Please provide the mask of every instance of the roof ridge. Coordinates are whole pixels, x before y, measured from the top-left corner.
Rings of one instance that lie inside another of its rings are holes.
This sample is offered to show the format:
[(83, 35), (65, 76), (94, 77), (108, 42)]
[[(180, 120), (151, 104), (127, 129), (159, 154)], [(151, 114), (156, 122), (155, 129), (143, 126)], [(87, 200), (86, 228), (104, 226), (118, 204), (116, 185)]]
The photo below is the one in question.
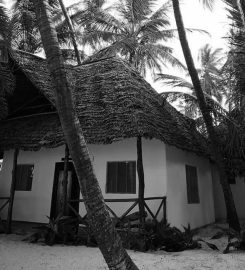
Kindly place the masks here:
[[(118, 58), (114, 56), (110, 56), (108, 57), (102, 58), (91, 60), (88, 59), (83, 61), (80, 65), (74, 66), (76, 67), (83, 66), (85, 65), (94, 63), (103, 61), (114, 58), (114, 59), (118, 59)], [(89, 57), (91, 57), (90, 55)]]
[(33, 56), (40, 59), (41, 60), (45, 60), (46, 62), (47, 59), (35, 54), (22, 50), (16, 49), (17, 50), (12, 50), (13, 53), (17, 52), (32, 56)]

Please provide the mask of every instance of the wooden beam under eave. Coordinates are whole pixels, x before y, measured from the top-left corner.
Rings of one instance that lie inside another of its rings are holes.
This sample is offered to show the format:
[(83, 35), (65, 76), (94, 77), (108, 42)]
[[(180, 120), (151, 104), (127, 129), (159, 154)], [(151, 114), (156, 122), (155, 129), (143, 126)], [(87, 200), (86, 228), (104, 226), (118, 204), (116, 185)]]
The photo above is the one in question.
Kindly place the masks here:
[(145, 222), (145, 214), (144, 195), (145, 188), (144, 173), (143, 163), (142, 150), (142, 138), (143, 137), (139, 136), (137, 138), (137, 169), (139, 185), (138, 188), (138, 197), (139, 205), (140, 221), (143, 228), (144, 228)]
[(13, 164), (12, 175), (12, 179), (10, 191), (10, 195), (8, 211), (7, 220), (7, 234), (13, 233), (12, 232), (12, 215), (14, 199), (16, 186), (17, 179), (16, 175), (17, 177), (16, 171), (17, 173), (17, 161), (19, 153), (19, 149), (15, 149), (14, 152)]

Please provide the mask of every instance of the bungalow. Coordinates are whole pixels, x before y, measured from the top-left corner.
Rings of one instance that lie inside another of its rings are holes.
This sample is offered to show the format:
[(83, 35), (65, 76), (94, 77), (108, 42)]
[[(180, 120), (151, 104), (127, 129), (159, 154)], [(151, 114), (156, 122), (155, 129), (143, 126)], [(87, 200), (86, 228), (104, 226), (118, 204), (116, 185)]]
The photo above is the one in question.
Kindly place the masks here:
[[(215, 218), (211, 167), (206, 142), (196, 129), (193, 121), (185, 117), (159, 96), (153, 88), (135, 71), (123, 61), (112, 57), (74, 67), (67, 66), (67, 75), (71, 85), (74, 102), (85, 136), (93, 163), (95, 172), (99, 180), (101, 188), (111, 210), (118, 215), (123, 215), (138, 195), (138, 177), (136, 168), (137, 160), (137, 137), (142, 137), (142, 151), (145, 180), (145, 198), (147, 198), (148, 214), (157, 214), (159, 219), (164, 215), (164, 208), (160, 207), (158, 199), (167, 198), (166, 210), (168, 222), (178, 227), (189, 224), (193, 228), (214, 222)], [(13, 51), (7, 63), (2, 63), (0, 69), (11, 72), (13, 80), (14, 90), (12, 94), (5, 97), (8, 108), (8, 113), (0, 122), (0, 151), (3, 151), (3, 162), (0, 174), (0, 197), (8, 197), (10, 193), (14, 160), (17, 159), (16, 170), (16, 177), (15, 196), (13, 208), (13, 219), (18, 221), (41, 222), (47, 222), (46, 216), (52, 215), (59, 210), (61, 186), (64, 165), (65, 141), (55, 106), (52, 82), (44, 59), (22, 51)], [(79, 191), (72, 161), (69, 161), (68, 196), (69, 200), (79, 198)], [(85, 206), (81, 203), (76, 206), (80, 214), (84, 216)], [(2, 211), (2, 218), (6, 218), (7, 211)]]

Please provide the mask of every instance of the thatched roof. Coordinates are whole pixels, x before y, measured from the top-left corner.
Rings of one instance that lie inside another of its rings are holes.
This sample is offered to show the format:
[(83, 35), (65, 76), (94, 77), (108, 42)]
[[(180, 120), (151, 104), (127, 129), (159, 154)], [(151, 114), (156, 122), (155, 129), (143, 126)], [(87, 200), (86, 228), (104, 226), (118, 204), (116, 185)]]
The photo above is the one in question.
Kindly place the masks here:
[[(109, 58), (98, 61), (96, 61), (76, 67), (67, 66), (67, 74), (71, 87), (76, 108), (84, 133), (87, 142), (93, 144), (108, 144), (118, 140), (134, 137), (140, 135), (146, 138), (155, 138), (184, 150), (191, 151), (201, 155), (207, 155), (207, 146), (206, 142), (196, 130), (194, 122), (186, 118), (165, 101), (159, 97), (157, 93), (136, 71), (131, 68), (122, 60), (115, 58)], [(16, 147), (26, 150), (37, 150), (43, 147), (56, 147), (64, 144), (63, 133), (56, 113), (51, 113), (14, 119), (7, 119), (0, 122), (0, 149), (11, 149)], [(18, 70), (22, 72), (32, 83), (51, 103), (55, 104), (52, 82), (46, 64), (46, 60), (24, 52), (17, 51), (13, 53), (12, 57)]]

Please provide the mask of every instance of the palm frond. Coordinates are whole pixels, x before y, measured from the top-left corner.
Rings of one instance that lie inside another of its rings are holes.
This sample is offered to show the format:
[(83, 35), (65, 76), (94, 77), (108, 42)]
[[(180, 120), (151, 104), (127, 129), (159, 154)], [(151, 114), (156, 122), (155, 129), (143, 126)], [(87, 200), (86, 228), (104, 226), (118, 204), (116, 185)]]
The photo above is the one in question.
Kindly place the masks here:
[(199, 0), (202, 4), (203, 6), (211, 10), (213, 9), (215, 2), (215, 0)]
[(138, 30), (138, 33), (148, 31), (146, 32), (154, 31), (152, 32), (158, 31), (158, 33), (161, 29), (159, 28), (165, 28), (170, 25), (168, 14), (170, 11), (170, 9), (172, 1), (171, 2), (170, 0), (165, 3), (157, 10), (147, 19), (141, 24)]
[(4, 5), (3, 1), (0, 1), (0, 37), (1, 35), (3, 39), (6, 40), (8, 32), (7, 31), (9, 19), (9, 12), (5, 6)]
[(189, 33), (187, 32), (191, 33), (195, 33), (206, 34), (206, 35), (211, 36), (209, 32), (205, 30), (196, 28), (185, 28), (186, 32)]
[(169, 20), (159, 19), (155, 19), (153, 20), (148, 20), (140, 26), (136, 34), (137, 35), (141, 33), (146, 36), (147, 36), (152, 39), (153, 36), (155, 36), (155, 40), (156, 39), (160, 40), (166, 38), (166, 36), (162, 30), (162, 28), (165, 28), (170, 25), (170, 24)]
[(152, 8), (154, 4), (155, 1), (153, 0), (124, 0), (120, 6), (119, 4), (119, 10), (125, 19), (130, 23), (136, 23), (142, 21), (147, 18), (148, 15), (152, 12)]
[(176, 88), (174, 87), (179, 87), (184, 88), (193, 89), (193, 87), (192, 83), (181, 77), (168, 74), (161, 73), (157, 73), (155, 77), (155, 82), (160, 81), (164, 85), (170, 86)]
[(172, 0), (169, 0), (167, 1), (158, 9), (150, 16), (149, 20), (162, 19), (162, 18), (166, 20), (169, 20), (168, 15), (171, 10), (172, 6)]
[(146, 47), (148, 51), (152, 51), (157, 59), (159, 59), (163, 65), (169, 64), (172, 66), (185, 71), (186, 69), (186, 68), (180, 60), (173, 56), (172, 52), (172, 48), (159, 44), (147, 44)]
[[(166, 41), (173, 38), (178, 38), (178, 34), (177, 29), (163, 29), (165, 30), (160, 30), (158, 34), (158, 40), (161, 40)], [(211, 35), (206, 31), (201, 29), (189, 28), (185, 28), (186, 30), (186, 32), (191, 33), (198, 33), (202, 34)]]
[[(161, 96), (166, 98), (169, 96), (174, 95), (176, 99), (180, 99), (180, 98), (184, 99), (186, 103), (194, 103), (196, 107), (197, 108), (198, 108), (198, 104), (196, 95), (194, 91), (187, 91), (176, 90), (172, 91), (164, 91), (160, 93)], [(208, 106), (210, 110), (211, 111), (216, 114), (224, 118), (227, 118), (227, 111), (223, 108), (221, 104), (215, 100), (214, 100), (212, 96), (206, 93), (204, 93), (205, 98)]]

